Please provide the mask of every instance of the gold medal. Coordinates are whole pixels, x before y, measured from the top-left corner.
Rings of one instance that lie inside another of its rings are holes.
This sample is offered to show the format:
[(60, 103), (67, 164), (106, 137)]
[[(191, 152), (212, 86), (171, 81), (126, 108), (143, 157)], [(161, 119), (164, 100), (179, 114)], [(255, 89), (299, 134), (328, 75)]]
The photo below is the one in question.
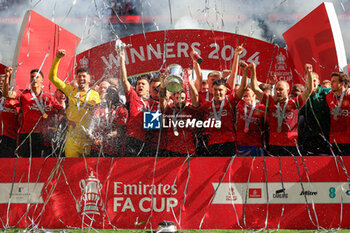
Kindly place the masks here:
[(336, 122), (338, 119), (338, 118), (335, 114), (333, 118)]
[(278, 126), (277, 131), (279, 133), (281, 133), (282, 129), (282, 127), (280, 126)]
[(43, 116), (43, 118), (46, 118), (44, 119), (48, 118), (48, 114), (46, 113), (44, 113)]
[(174, 130), (174, 134), (176, 137), (179, 136), (179, 132), (176, 130)]
[(250, 128), (246, 127), (244, 129), (244, 133), (248, 133), (249, 129)]

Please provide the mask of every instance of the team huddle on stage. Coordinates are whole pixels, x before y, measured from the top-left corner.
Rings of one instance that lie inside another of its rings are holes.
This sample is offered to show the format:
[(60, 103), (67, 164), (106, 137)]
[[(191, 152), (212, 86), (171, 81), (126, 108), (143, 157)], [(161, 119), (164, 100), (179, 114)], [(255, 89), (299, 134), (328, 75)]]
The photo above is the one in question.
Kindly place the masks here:
[[(10, 90), (9, 83), (13, 69), (9, 66), (0, 77), (1, 98), (0, 109), (1, 130), (0, 157), (46, 157), (137, 156), (274, 156), (325, 155), (350, 155), (350, 103), (349, 76), (341, 71), (332, 73), (328, 87), (320, 86), (319, 78), (310, 64), (305, 64), (305, 87), (299, 84), (290, 87), (287, 81), (277, 81), (277, 77), (271, 77), (268, 84), (258, 84), (255, 63), (248, 64), (239, 60), (244, 48), (238, 45), (234, 53), (231, 70), (211, 71), (205, 81), (198, 60), (198, 53), (194, 50), (190, 53), (196, 78), (194, 82), (188, 81), (186, 88), (171, 92), (167, 88), (167, 74), (159, 72), (150, 76), (140, 76), (133, 87), (127, 76), (124, 51), (119, 52), (121, 75), (120, 79), (112, 78), (101, 80), (94, 86), (90, 86), (91, 76), (88, 69), (81, 68), (76, 71), (76, 79), (69, 83), (63, 82), (57, 75), (60, 61), (65, 55), (65, 50), (58, 50), (47, 78), (58, 88), (54, 95), (44, 92), (42, 86), (44, 75), (38, 68), (30, 71), (30, 88), (23, 90)], [(144, 129), (145, 113), (152, 113), (153, 119), (163, 119), (158, 129)], [(173, 123), (187, 120), (191, 122), (210, 122), (203, 127)], [(236, 84), (239, 72), (241, 79), (240, 84)], [(166, 128), (163, 122), (172, 122)], [(122, 90), (127, 100), (123, 101)]]

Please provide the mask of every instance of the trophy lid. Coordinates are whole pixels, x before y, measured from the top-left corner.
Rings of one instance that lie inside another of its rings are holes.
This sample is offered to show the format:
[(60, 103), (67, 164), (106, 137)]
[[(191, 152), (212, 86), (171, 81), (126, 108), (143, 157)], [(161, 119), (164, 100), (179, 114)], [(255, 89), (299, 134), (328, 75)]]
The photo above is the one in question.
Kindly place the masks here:
[(160, 223), (159, 222), (156, 232), (163, 233), (177, 233), (178, 231), (177, 232), (177, 228), (174, 223), (175, 222), (169, 221), (164, 221)]

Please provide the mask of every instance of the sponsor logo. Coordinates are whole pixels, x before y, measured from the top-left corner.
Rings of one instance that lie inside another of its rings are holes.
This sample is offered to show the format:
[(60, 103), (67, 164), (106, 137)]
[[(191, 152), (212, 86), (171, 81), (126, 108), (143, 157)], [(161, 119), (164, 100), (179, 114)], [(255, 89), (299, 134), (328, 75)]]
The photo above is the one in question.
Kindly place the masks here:
[(155, 212), (171, 212), (178, 204), (178, 199), (175, 197), (178, 192), (177, 185), (175, 184), (159, 183), (151, 184), (143, 183), (141, 181), (134, 183), (124, 183), (117, 180), (114, 184), (114, 191), (113, 212), (138, 212), (136, 211), (148, 212), (154, 211)]
[(210, 118), (204, 121), (195, 119), (196, 118), (188, 119), (190, 118), (185, 119), (181, 119), (181, 118), (177, 120), (173, 120), (172, 118), (166, 118), (170, 116), (165, 116), (163, 119), (163, 127), (166, 128), (219, 128), (217, 129), (221, 128), (221, 121), (219, 120), (215, 120), (214, 118)]
[(88, 68), (89, 64), (89, 60), (84, 56), (83, 58), (79, 60), (80, 66), (83, 68)]
[(329, 188), (329, 197), (333, 199), (334, 198), (336, 197), (336, 192), (335, 194), (336, 190), (334, 187), (330, 187), (332, 188)]
[(249, 188), (249, 198), (261, 198), (262, 196), (262, 192), (261, 188)]
[(101, 193), (102, 185), (100, 181), (95, 176), (92, 171), (91, 172), (90, 176), (86, 179), (84, 179), (80, 180), (79, 184), (81, 191), (81, 196), (79, 202), (77, 202), (77, 209), (78, 213), (82, 211), (82, 214), (95, 214), (100, 215), (100, 212), (99, 207), (102, 207), (103, 201), (102, 203)]
[(159, 111), (155, 112), (149, 112), (147, 111), (143, 112), (143, 128), (146, 129), (160, 129), (161, 124), (163, 128), (221, 128), (221, 121), (219, 120), (215, 120), (214, 118), (210, 118), (204, 121), (194, 118), (193, 119), (191, 115), (176, 115), (176, 117), (173, 115), (163, 115)]
[(285, 188), (277, 190), (276, 190), (274, 194), (273, 193), (273, 198), (288, 198), (288, 194), (286, 193), (285, 192)]
[(283, 71), (287, 69), (287, 65), (285, 61), (286, 59), (286, 58), (282, 53), (281, 51), (280, 54), (276, 56), (276, 60), (275, 69), (277, 71)]
[(16, 204), (22, 204), (39, 203), (43, 203), (43, 199), (41, 194), (44, 184), (45, 183), (1, 183), (0, 186), (0, 204), (9, 204), (7, 203)]
[(226, 196), (226, 201), (236, 201), (237, 199), (237, 195), (236, 197), (234, 189), (232, 186), (229, 190), (227, 195)]
[(316, 196), (317, 194), (317, 192), (313, 192), (308, 190), (306, 191), (302, 191), (300, 194), (300, 196), (304, 195), (309, 196)]
[(162, 114), (158, 111), (154, 112), (143, 112), (143, 128), (146, 129), (160, 129), (161, 123), (161, 116)]

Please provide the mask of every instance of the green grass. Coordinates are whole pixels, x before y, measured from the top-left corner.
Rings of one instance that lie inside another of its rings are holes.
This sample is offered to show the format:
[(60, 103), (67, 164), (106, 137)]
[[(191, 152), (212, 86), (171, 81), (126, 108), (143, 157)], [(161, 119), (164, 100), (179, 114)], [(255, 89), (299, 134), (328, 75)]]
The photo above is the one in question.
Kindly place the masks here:
[[(255, 230), (221, 230), (207, 229), (205, 230), (179, 230), (178, 233), (242, 233), (255, 232), (270, 233), (274, 232), (283, 233), (294, 233), (298, 232), (303, 233), (326, 232), (350, 233), (350, 229), (336, 230), (337, 229), (322, 230), (316, 231), (318, 230), (286, 230), (282, 229), (277, 231), (278, 230), (267, 230), (263, 231)], [(36, 233), (52, 232), (57, 233), (78, 233), (82, 232), (87, 233), (96, 233), (94, 232), (103, 233), (110, 233), (114, 232), (123, 233), (150, 233), (150, 230), (139, 230), (131, 229), (127, 230), (123, 229), (117, 230), (111, 230), (89, 229), (84, 229), (84, 231), (79, 229), (47, 229), (43, 230), (41, 229), (35, 230), (30, 230), (25, 231), (29, 233), (31, 232)], [(17, 233), (24, 232), (24, 229), (10, 229), (5, 231), (4, 229), (0, 229), (0, 232)]]

